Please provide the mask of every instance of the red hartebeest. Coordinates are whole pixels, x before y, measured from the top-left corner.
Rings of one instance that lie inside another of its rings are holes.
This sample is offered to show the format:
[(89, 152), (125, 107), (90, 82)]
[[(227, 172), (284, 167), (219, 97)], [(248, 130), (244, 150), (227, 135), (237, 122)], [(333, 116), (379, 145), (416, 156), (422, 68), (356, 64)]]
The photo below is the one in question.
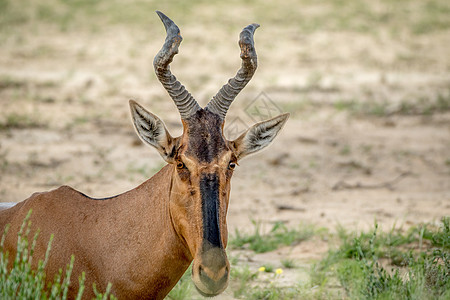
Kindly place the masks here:
[[(160, 119), (135, 102), (130, 101), (133, 122), (139, 136), (146, 143), (156, 148), (167, 163), (157, 174), (136, 188), (117, 196), (103, 199), (93, 199), (67, 186), (63, 186), (50, 192), (38, 193), (10, 208), (0, 212), (0, 230), (11, 224), (5, 243), (5, 250), (14, 255), (18, 229), (31, 208), (32, 231), (39, 229), (41, 233), (35, 252), (35, 257), (43, 257), (49, 237), (54, 234), (52, 249), (46, 271), (50, 280), (75, 254), (74, 278), (86, 271), (86, 286), (96, 283), (97, 287), (104, 290), (108, 282), (112, 283), (112, 292), (120, 299), (163, 299), (193, 261), (192, 279), (201, 295), (216, 296), (227, 287), (230, 269), (225, 250), (227, 243), (227, 229), (226, 216), (229, 202), (230, 182), (235, 167), (240, 159), (265, 147), (272, 141), (288, 119), (289, 114), (283, 114), (267, 121), (257, 123), (235, 140), (231, 141), (226, 140), (223, 133), (225, 115), (231, 103), (252, 77), (257, 67), (257, 56), (254, 48), (253, 33), (260, 25), (252, 24), (244, 28), (240, 35), (239, 43), (241, 50), (242, 65), (236, 76), (228, 81), (203, 109), (172, 74), (169, 67), (182, 39), (178, 27), (164, 14), (157, 12), (165, 27), (167, 35), (164, 45), (154, 59), (156, 75), (175, 103), (180, 113), (184, 130), (180, 137), (173, 138)], [(74, 279), (69, 294), (73, 297), (79, 283)], [(85, 297), (90, 297), (91, 288), (87, 288)]]

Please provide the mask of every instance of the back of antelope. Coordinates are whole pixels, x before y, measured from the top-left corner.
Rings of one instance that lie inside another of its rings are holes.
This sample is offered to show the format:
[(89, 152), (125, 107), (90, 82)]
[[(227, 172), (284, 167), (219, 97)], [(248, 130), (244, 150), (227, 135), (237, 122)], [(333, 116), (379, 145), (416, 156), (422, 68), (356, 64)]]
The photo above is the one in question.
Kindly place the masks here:
[[(27, 213), (32, 209), (32, 233), (38, 229), (41, 233), (36, 246), (34, 263), (43, 258), (50, 235), (54, 234), (51, 254), (46, 268), (47, 278), (52, 279), (59, 269), (69, 263), (71, 255), (75, 254), (75, 262), (72, 278), (77, 278), (84, 271), (86, 275), (86, 291), (84, 298), (93, 297), (91, 287), (94, 282), (99, 290), (104, 290), (108, 282), (112, 283), (112, 293), (120, 299), (163, 299), (180, 278), (193, 260), (192, 279), (198, 291), (205, 296), (215, 296), (226, 289), (231, 268), (225, 251), (227, 243), (227, 228), (226, 217), (229, 201), (231, 176), (239, 160), (266, 147), (275, 137), (288, 119), (289, 114), (283, 114), (267, 121), (255, 124), (234, 141), (226, 140), (223, 133), (224, 122), (227, 110), (234, 99), (252, 77), (257, 67), (257, 58), (254, 46), (253, 33), (260, 25), (252, 24), (244, 28), (240, 35), (239, 43), (241, 50), (242, 65), (236, 75), (227, 82), (203, 109), (171, 73), (169, 66), (182, 40), (178, 26), (164, 14), (157, 12), (165, 27), (167, 35), (164, 45), (154, 59), (154, 66), (157, 77), (167, 91), (179, 110), (183, 127), (183, 134), (175, 138), (170, 135), (163, 122), (134, 101), (130, 101), (132, 117), (137, 133), (144, 142), (154, 147), (168, 164), (151, 178), (134, 189), (113, 197), (101, 199), (93, 199), (67, 186), (43, 193), (35, 193), (29, 198), (8, 209), (0, 211), (0, 230), (11, 224), (5, 243), (5, 249), (13, 257), (16, 247), (17, 233)], [(78, 280), (72, 280), (68, 298), (74, 298), (78, 289)]]

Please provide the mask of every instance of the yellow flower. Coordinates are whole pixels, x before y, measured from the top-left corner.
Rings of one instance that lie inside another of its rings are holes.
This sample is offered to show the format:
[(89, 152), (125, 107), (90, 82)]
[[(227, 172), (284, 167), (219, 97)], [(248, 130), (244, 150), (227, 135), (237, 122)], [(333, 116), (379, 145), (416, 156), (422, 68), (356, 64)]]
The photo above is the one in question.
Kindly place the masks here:
[(257, 270), (260, 272), (264, 272), (265, 271), (265, 267), (261, 267)]
[(275, 270), (276, 275), (279, 275), (283, 273), (283, 270), (280, 268), (279, 268)]

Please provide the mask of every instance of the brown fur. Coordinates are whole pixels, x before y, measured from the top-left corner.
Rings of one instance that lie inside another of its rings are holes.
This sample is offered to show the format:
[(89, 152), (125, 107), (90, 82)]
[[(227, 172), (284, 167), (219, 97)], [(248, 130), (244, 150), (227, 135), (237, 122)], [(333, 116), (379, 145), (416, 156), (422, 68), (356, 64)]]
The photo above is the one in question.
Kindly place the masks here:
[(212, 113), (207, 110), (201, 109), (188, 119), (185, 122), (186, 131), (184, 135), (188, 138), (187, 145), (188, 150), (186, 154), (191, 156), (203, 163), (211, 163), (213, 159), (215, 159), (228, 150), (228, 147), (222, 133), (222, 121), (218, 115)]

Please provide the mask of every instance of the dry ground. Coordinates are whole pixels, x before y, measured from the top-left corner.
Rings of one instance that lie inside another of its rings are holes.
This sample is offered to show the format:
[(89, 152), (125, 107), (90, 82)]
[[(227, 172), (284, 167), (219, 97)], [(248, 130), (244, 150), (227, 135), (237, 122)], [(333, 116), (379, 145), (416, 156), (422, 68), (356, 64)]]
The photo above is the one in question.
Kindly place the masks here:
[[(153, 10), (160, 9), (176, 21), (185, 39), (171, 67), (173, 72), (203, 106), (240, 66), (237, 38), (241, 28), (252, 22), (262, 24), (255, 36), (259, 62), (258, 70), (248, 87), (238, 96), (227, 117), (228, 124), (240, 124), (239, 131), (254, 122), (245, 111), (260, 108), (256, 120), (273, 112), (260, 107), (263, 103), (275, 103), (279, 110), (291, 112), (291, 118), (272, 146), (262, 153), (243, 160), (234, 175), (228, 222), (230, 230), (248, 230), (251, 218), (266, 224), (282, 221), (291, 226), (308, 223), (334, 230), (338, 224), (351, 229), (367, 229), (377, 220), (386, 230), (396, 223), (406, 227), (416, 223), (436, 221), (450, 213), (450, 39), (449, 4), (445, 1), (375, 1), (288, 1), (279, 5), (268, 1), (226, 4), (197, 1), (184, 5), (167, 2), (161, 5), (138, 1), (109, 4), (105, 1), (78, 1), (70, 2), (46, 0), (38, 4), (27, 1), (1, 1), (0, 24), (0, 202), (17, 202), (27, 198), (33, 191), (47, 191), (65, 183), (93, 197), (111, 196), (133, 188), (148, 178), (165, 164), (156, 151), (143, 145), (134, 133), (129, 114), (128, 99), (135, 99), (163, 119), (173, 135), (181, 134), (181, 124), (175, 107), (153, 74), (152, 59), (164, 42), (165, 32)], [(319, 257), (328, 248), (318, 240), (260, 258), (265, 261), (287, 254), (303, 262)], [(236, 128), (226, 127), (228, 135)]]

